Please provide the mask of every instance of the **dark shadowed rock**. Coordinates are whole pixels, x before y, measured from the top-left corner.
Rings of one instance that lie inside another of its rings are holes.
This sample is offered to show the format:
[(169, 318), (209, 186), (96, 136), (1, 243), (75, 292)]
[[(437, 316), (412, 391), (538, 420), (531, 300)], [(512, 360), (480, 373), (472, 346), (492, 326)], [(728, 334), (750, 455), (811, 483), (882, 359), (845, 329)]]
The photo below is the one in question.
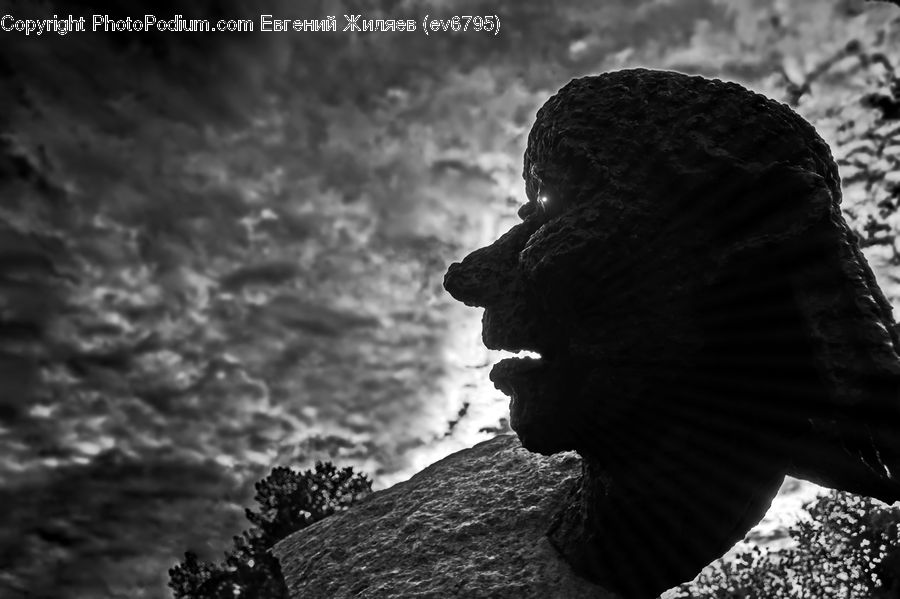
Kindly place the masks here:
[(734, 84), (676, 73), (635, 69), (573, 80), (543, 105), (530, 134), (524, 163), (527, 203), (518, 211), (523, 222), (447, 270), (444, 287), (459, 301), (484, 308), (483, 341), (491, 349), (538, 351), (540, 358), (504, 359), (491, 371), (491, 381), (511, 398), (511, 424), (527, 449), (544, 454), (575, 450), (585, 458), (585, 478), (551, 531), (551, 540), (579, 573), (630, 598), (650, 598), (692, 576), (735, 543), (763, 516), (786, 473), (892, 502), (900, 497), (900, 346), (889, 306), (840, 211), (841, 190), (837, 168), (823, 139), (790, 108)]
[(554, 515), (565, 505), (581, 472), (581, 459), (571, 453), (545, 457), (524, 450), (515, 436), (503, 435), (443, 459), (404, 482), (374, 494), (348, 511), (328, 518), (288, 537), (274, 547), (292, 597), (299, 599), (394, 598), (595, 599), (615, 599), (615, 595), (574, 574), (545, 535)]

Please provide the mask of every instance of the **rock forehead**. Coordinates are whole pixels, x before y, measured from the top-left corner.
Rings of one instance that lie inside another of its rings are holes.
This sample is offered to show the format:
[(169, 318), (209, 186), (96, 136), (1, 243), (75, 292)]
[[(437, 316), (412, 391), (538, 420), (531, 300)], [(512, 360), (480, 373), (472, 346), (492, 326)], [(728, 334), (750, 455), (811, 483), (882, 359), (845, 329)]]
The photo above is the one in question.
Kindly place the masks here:
[(595, 185), (623, 190), (637, 190), (646, 195), (653, 180), (670, 185), (672, 176), (686, 176), (709, 169), (711, 158), (744, 164), (768, 164), (782, 162), (814, 172), (825, 178), (835, 198), (840, 198), (839, 176), (828, 146), (809, 124), (787, 106), (733, 83), (665, 71), (632, 69), (573, 79), (544, 104), (529, 135), (523, 172), (529, 197), (534, 198), (541, 178), (545, 184), (563, 181), (570, 183), (589, 177)]
[(547, 540), (546, 533), (556, 512), (564, 505), (582, 471), (579, 458), (571, 453), (542, 458), (523, 449), (515, 436), (501, 436), (455, 454), (427, 468), (408, 481), (376, 493), (348, 511), (326, 519), (283, 540), (275, 549), (292, 597), (334, 599), (349, 597), (443, 598), (447, 597), (517, 599), (616, 599), (598, 586), (575, 576)]

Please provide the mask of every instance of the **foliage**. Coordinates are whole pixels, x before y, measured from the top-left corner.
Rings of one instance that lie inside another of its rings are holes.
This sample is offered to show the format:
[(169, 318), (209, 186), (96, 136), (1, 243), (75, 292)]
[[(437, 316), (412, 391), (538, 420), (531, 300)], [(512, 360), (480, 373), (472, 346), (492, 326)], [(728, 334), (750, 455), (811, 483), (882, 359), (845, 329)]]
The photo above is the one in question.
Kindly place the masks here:
[(788, 530), (793, 545), (781, 550), (770, 550), (754, 547), (713, 563), (693, 581), (680, 587), (670, 599), (869, 599), (889, 588), (896, 574), (882, 564), (886, 557), (900, 549), (900, 507), (891, 507), (871, 499), (832, 490), (807, 506), (809, 518), (798, 522)]
[(213, 599), (241, 597), (253, 599), (289, 599), (277, 559), (269, 551), (273, 545), (290, 534), (334, 513), (348, 509), (351, 505), (371, 492), (371, 481), (364, 475), (354, 473), (350, 466), (339, 470), (331, 463), (318, 462), (313, 470), (300, 472), (284, 467), (274, 468), (269, 475), (255, 485), (257, 510), (246, 509), (245, 514), (253, 528), (233, 538), (234, 548), (226, 553), (225, 561), (220, 564), (206, 562), (190, 551), (186, 552), (184, 560), (170, 570), (170, 586), (176, 599)]

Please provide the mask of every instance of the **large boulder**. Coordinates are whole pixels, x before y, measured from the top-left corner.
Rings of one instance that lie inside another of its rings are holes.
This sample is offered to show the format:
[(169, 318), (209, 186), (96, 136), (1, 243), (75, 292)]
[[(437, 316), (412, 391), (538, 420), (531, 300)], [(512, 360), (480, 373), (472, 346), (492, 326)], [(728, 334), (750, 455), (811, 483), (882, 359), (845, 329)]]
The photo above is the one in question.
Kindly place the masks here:
[(538, 599), (613, 599), (617, 596), (576, 575), (548, 541), (547, 532), (555, 515), (568, 503), (582, 472), (581, 461), (574, 452), (545, 457), (523, 449), (516, 435), (503, 435), (447, 457), (415, 475), (410, 480), (374, 494), (349, 510), (321, 521), (286, 538), (274, 548), (293, 599), (333, 599), (366, 597)]
[(501, 360), (489, 373), (497, 388), (510, 397), (510, 423), (526, 449), (544, 454), (576, 450), (585, 463), (583, 482), (549, 537), (578, 573), (631, 599), (650, 599), (690, 578), (736, 543), (763, 517), (786, 474), (887, 501), (900, 501), (900, 343), (890, 307), (842, 214), (839, 172), (826, 143), (806, 121), (787, 106), (735, 84), (672, 72), (634, 69), (574, 79), (539, 109), (524, 157), (525, 192), (518, 222), (491, 244), (475, 250), (448, 268), (443, 285), (456, 300), (483, 309), (482, 339), (488, 348), (533, 354)]

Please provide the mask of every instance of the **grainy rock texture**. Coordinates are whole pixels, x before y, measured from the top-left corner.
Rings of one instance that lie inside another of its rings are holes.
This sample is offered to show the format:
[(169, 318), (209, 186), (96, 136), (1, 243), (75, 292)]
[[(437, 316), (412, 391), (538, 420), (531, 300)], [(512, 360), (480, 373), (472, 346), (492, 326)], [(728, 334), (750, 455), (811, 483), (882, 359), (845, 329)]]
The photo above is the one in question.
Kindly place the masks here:
[(809, 124), (787, 107), (732, 83), (638, 68), (573, 80), (543, 105), (530, 134), (524, 162), (527, 202), (519, 211), (522, 221), (491, 245), (477, 250), (448, 270), (444, 286), (457, 300), (484, 308), (483, 340), (492, 349), (539, 351), (541, 358), (503, 359), (490, 373), (496, 386), (511, 397), (511, 424), (527, 449), (546, 454), (574, 449), (584, 457), (587, 474), (551, 533), (551, 539), (578, 572), (628, 597), (648, 598), (695, 575), (745, 534), (764, 514), (785, 473), (890, 501), (900, 499), (900, 348), (890, 309), (840, 212), (840, 177), (827, 145)]
[(571, 453), (546, 458), (523, 449), (515, 436), (503, 435), (452, 455), (423, 470), (408, 481), (376, 493), (348, 511), (326, 519), (288, 537), (274, 548), (292, 596), (297, 599), (404, 598), (614, 599), (615, 595), (575, 575), (545, 536), (552, 518), (562, 507), (581, 473), (581, 459)]

